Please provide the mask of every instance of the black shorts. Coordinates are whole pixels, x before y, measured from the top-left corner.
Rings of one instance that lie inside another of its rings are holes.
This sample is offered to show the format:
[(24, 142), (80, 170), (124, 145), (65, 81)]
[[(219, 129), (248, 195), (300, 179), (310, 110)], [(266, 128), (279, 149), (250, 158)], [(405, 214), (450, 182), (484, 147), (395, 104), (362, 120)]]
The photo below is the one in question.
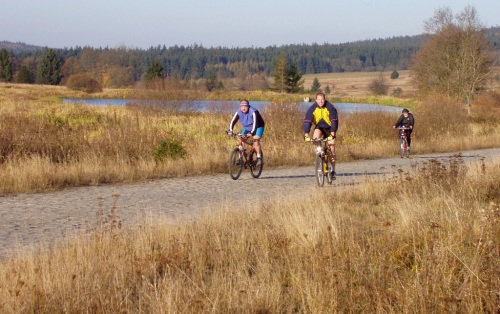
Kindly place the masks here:
[(330, 136), (331, 134), (332, 133), (330, 128), (321, 128), (317, 127), (314, 129), (318, 129), (321, 130), (322, 133), (324, 138), (326, 138)]

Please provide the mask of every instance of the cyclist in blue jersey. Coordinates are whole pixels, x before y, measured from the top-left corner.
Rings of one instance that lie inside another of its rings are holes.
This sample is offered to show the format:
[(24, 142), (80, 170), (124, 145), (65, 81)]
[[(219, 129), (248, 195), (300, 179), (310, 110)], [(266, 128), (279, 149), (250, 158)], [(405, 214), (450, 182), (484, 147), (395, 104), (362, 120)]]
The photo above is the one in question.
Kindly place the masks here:
[(338, 127), (338, 116), (336, 108), (331, 103), (327, 101), (324, 93), (318, 93), (316, 96), (316, 102), (307, 110), (303, 124), (303, 128), (305, 135), (305, 140), (310, 141), (309, 133), (312, 125), (316, 125), (313, 132), (313, 138), (328, 138), (328, 146), (331, 152), (333, 176), (335, 178), (336, 174), (335, 169), (336, 156), (335, 151), (335, 144), (336, 134)]
[(262, 159), (260, 139), (262, 138), (264, 131), (265, 124), (263, 119), (261, 115), (258, 110), (250, 105), (248, 100), (241, 100), (240, 107), (234, 115), (230, 123), (229, 128), (228, 134), (232, 135), (235, 124), (239, 121), (243, 127), (241, 133), (246, 134), (252, 136), (253, 140), (253, 145), (257, 153), (257, 158)]

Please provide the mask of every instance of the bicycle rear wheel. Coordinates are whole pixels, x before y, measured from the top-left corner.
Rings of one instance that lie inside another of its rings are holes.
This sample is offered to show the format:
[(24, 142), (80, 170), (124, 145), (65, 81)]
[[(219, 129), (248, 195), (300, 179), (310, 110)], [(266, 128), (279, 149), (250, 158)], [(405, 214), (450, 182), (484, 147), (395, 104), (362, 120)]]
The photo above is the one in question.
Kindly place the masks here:
[(318, 155), (317, 154), (315, 161), (315, 175), (318, 186), (322, 187), (324, 184), (325, 175), (324, 170), (324, 161), (322, 157)]
[(259, 178), (260, 174), (261, 175), (263, 168), (263, 153), (261, 150), (261, 158), (257, 158), (256, 153), (252, 153), (250, 156), (250, 171), (253, 178)]
[(231, 177), (233, 180), (237, 180), (241, 174), (243, 167), (244, 162), (240, 150), (236, 147), (231, 153), (229, 161), (229, 173)]

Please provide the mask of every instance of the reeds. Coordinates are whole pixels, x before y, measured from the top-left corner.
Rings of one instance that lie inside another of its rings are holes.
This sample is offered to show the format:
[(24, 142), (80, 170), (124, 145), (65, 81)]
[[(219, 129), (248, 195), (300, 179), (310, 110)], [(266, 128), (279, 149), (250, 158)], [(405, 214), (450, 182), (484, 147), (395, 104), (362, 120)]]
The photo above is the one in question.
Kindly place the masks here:
[(51, 250), (42, 249), (3, 261), (0, 266), (0, 313), (54, 313), (58, 312), (125, 313), (327, 313), (343, 312), (382, 313), (390, 312), (425, 313), (446, 312), (467, 313), (490, 313), (498, 311), (500, 284), (498, 279), (499, 259), (500, 179), (499, 164), (464, 166), (458, 157), (445, 161), (432, 160), (416, 165), (415, 170), (395, 177), (334, 190), (314, 189), (296, 193), (292, 199), (277, 198), (265, 204), (257, 204), (252, 208), (214, 208), (194, 221), (175, 225), (144, 223), (135, 230), (122, 230), (116, 222), (105, 221), (91, 232), (72, 242), (59, 243)]

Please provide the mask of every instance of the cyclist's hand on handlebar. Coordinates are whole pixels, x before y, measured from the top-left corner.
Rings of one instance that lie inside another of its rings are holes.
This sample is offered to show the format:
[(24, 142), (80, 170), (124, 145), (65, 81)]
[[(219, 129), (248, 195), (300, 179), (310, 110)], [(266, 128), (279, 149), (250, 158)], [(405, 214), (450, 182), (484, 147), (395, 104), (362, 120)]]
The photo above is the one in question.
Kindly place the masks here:
[(330, 136), (327, 137), (327, 140), (332, 140), (336, 137), (330, 135)]
[(304, 139), (307, 143), (308, 142), (312, 140), (311, 139), (309, 136), (305, 136)]
[(232, 134), (233, 136), (233, 132), (231, 131), (227, 131), (226, 133), (231, 136)]

